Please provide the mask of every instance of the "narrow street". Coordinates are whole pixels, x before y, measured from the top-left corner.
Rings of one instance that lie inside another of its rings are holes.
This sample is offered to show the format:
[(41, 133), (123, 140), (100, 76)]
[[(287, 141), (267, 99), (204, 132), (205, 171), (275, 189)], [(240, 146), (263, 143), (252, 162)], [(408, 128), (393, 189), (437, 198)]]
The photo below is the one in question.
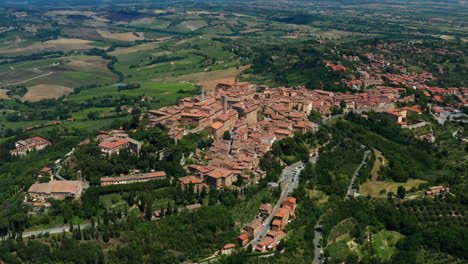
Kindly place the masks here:
[(350, 185), (348, 186), (347, 197), (354, 197), (354, 194), (358, 192), (353, 188), (353, 187), (355, 180), (359, 172), (359, 171), (366, 161), (368, 155), (370, 151), (368, 150), (366, 150), (363, 156), (363, 158), (360, 164), (357, 169), (356, 169), (354, 174), (351, 179)]
[[(281, 176), (280, 181), (282, 184), (282, 192), (270, 215), (264, 220), (262, 229), (253, 240), (248, 243), (245, 247), (252, 245), (252, 248), (255, 248), (258, 242), (265, 237), (266, 233), (270, 230), (270, 224), (272, 220), (274, 215), (281, 205), (284, 198), (288, 196), (297, 186), (298, 180), (299, 182), (298, 176), (304, 165), (303, 162), (298, 162), (284, 168)], [(294, 174), (294, 170), (298, 168), (297, 172), (298, 173)]]

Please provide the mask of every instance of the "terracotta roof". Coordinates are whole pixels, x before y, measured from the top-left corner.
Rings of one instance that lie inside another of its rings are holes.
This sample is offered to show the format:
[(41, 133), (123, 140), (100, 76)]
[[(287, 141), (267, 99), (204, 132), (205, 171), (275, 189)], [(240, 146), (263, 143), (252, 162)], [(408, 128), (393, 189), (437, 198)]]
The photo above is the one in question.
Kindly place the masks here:
[(119, 147), (128, 143), (128, 141), (127, 139), (117, 138), (113, 138), (106, 140), (100, 143), (99, 146), (103, 148), (106, 148), (111, 149)]
[(264, 238), (257, 244), (262, 247), (263, 246), (268, 246), (266, 247), (270, 246), (275, 243), (275, 240), (272, 238), (268, 236)]
[(281, 226), (281, 220), (277, 219), (276, 219), (272, 221), (272, 225), (275, 226)]
[(277, 217), (283, 218), (288, 215), (289, 215), (289, 210), (286, 208), (279, 208), (276, 212), (274, 216)]
[(283, 202), (290, 202), (295, 204), (296, 202), (296, 198), (292, 197), (288, 197), (284, 198)]
[(200, 184), (201, 182), (200, 180), (193, 176), (185, 176), (187, 177), (182, 177), (178, 179), (180, 182), (186, 185), (191, 184)]
[(46, 194), (57, 193), (67, 193), (76, 194), (78, 193), (80, 189), (80, 185), (84, 184), (83, 183), (79, 181), (51, 181), (47, 183), (36, 183), (31, 186), (28, 190), (29, 193), (42, 193)]
[(216, 178), (225, 178), (231, 175), (233, 172), (229, 170), (220, 168), (218, 168), (212, 171), (207, 174), (209, 177)]
[(224, 245), (224, 247), (222, 248), (226, 249), (230, 249), (235, 247), (235, 244), (231, 243)]
[(240, 235), (236, 238), (243, 240), (245, 240), (249, 238), (250, 237), (246, 234), (244, 233)]
[(277, 129), (279, 130), (275, 130), (275, 134), (286, 135), (290, 135), (293, 133), (287, 130), (281, 129)]
[(223, 127), (224, 125), (225, 124), (220, 122), (216, 122), (212, 124), (211, 127), (212, 128), (216, 130), (217, 130)]
[(245, 226), (247, 227), (251, 227), (249, 228), (255, 229), (262, 225), (262, 224), (261, 220), (257, 219), (255, 219), (247, 225)]

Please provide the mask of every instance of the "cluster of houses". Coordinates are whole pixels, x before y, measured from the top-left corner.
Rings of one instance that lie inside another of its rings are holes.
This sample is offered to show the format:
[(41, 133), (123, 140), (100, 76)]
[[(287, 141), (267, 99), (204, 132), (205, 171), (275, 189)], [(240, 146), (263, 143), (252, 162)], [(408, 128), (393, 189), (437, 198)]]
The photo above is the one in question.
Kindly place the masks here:
[[(444, 55), (458, 56), (463, 55), (463, 51), (447, 51), (443, 49), (431, 49), (427, 48), (423, 49), (410, 45), (405, 45), (391, 43), (387, 44), (368, 45), (368, 48), (374, 51), (362, 55), (367, 61), (362, 60), (357, 56), (342, 54), (340, 59), (352, 63), (354, 69), (354, 73), (348, 74), (349, 79), (344, 79), (340, 82), (350, 88), (358, 90), (367, 88), (373, 85), (380, 85), (385, 82), (398, 86), (406, 86), (423, 92), (427, 96), (440, 103), (444, 101), (442, 96), (447, 95), (453, 95), (456, 100), (448, 102), (454, 107), (468, 105), (467, 94), (468, 96), (468, 87), (452, 87), (448, 88), (432, 87), (426, 84), (436, 79), (432, 73), (426, 72), (417, 73), (408, 71), (406, 59), (401, 57), (396, 63), (394, 51), (409, 50), (412, 52), (423, 54), (428, 54), (432, 53)], [(323, 62), (329, 67), (331, 71), (337, 71), (350, 72), (349, 69), (343, 66), (341, 61), (327, 61)], [(386, 70), (392, 68), (398, 71), (397, 73), (391, 73)], [(333, 52), (338, 53), (335, 49)]]
[[(295, 197), (286, 197), (282, 202), (281, 207), (273, 212), (271, 204), (264, 204), (259, 208), (261, 217), (267, 217), (273, 214), (272, 220), (269, 224), (269, 230), (266, 234), (257, 244), (255, 250), (259, 252), (263, 252), (275, 249), (279, 243), (286, 235), (284, 229), (291, 219), (295, 217), (296, 201)], [(262, 222), (262, 218), (256, 218), (248, 224), (244, 226), (243, 231), (240, 235), (236, 237), (236, 241), (241, 248), (247, 246), (251, 238), (256, 238), (264, 226)], [(227, 244), (221, 251), (222, 252), (226, 252), (226, 246), (230, 248), (231, 244)]]
[[(162, 125), (169, 129), (169, 135), (177, 141), (189, 133), (205, 131), (214, 139), (214, 143), (204, 154), (204, 158), (209, 161), (207, 165), (191, 165), (186, 167), (189, 176), (178, 179), (183, 187), (193, 185), (195, 189), (206, 187), (221, 189), (229, 188), (235, 181), (238, 175), (243, 176), (246, 180), (257, 181), (266, 175), (259, 167), (259, 161), (262, 156), (269, 151), (272, 144), (276, 141), (287, 137), (291, 137), (296, 133), (304, 133), (318, 130), (318, 125), (310, 121), (308, 117), (312, 111), (316, 111), (324, 116), (330, 114), (333, 108), (338, 107), (344, 102), (346, 106), (346, 111), (358, 111), (374, 110), (381, 111), (394, 108), (394, 102), (401, 99), (401, 94), (405, 89), (380, 86), (373, 90), (368, 90), (362, 93), (336, 93), (320, 90), (309, 90), (304, 87), (284, 88), (272, 88), (264, 87), (260, 89), (246, 82), (239, 82), (235, 80), (230, 82), (220, 82), (214, 90), (204, 92), (201, 96), (180, 99), (177, 105), (170, 106), (148, 112), (150, 122), (149, 126), (155, 126)], [(228, 140), (223, 137), (227, 132), (231, 135)]]

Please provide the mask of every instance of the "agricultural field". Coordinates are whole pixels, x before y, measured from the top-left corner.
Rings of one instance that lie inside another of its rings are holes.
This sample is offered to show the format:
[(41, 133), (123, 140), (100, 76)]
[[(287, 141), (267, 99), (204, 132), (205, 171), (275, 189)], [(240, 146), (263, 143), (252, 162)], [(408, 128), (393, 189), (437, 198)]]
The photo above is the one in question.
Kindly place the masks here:
[(219, 77), (224, 78), (233, 78), (242, 70), (236, 71), (241, 65), (239, 58), (229, 50), (230, 46), (215, 40), (209, 39), (186, 39), (182, 41), (169, 41), (152, 44), (143, 44), (128, 48), (119, 48), (110, 53), (117, 57), (118, 61), (116, 65), (116, 69), (123, 73), (128, 81), (142, 83), (149, 81), (154, 82), (192, 81), (194, 83), (199, 80), (206, 81), (206, 76), (213, 72), (213, 76), (209, 81)]
[(359, 192), (364, 195), (370, 194), (376, 196), (384, 196), (391, 192), (396, 194), (399, 186), (403, 186), (407, 191), (407, 192), (413, 188), (417, 188), (422, 184), (426, 184), (429, 182), (424, 180), (418, 179), (409, 179), (406, 183), (402, 183), (390, 181), (375, 181), (369, 180), (365, 183), (360, 186)]
[(111, 84), (117, 81), (116, 75), (109, 71), (107, 67), (108, 61), (96, 56), (65, 56), (58, 58), (29, 61), (0, 65), (0, 85), (5, 88), (19, 85), (23, 85), (27, 87), (28, 91), (21, 100), (26, 101), (37, 101), (41, 99), (56, 98), (71, 93), (74, 88), (95, 84)]
[(199, 93), (195, 86), (189, 83), (148, 83), (142, 84), (141, 88), (129, 90), (123, 90), (119, 91), (119, 88), (114, 86), (109, 86), (86, 89), (77, 94), (70, 95), (66, 100), (69, 100), (77, 102), (101, 98), (112, 99), (117, 99), (123, 96), (146, 97), (151, 97), (155, 104), (161, 107), (176, 103), (177, 99), (193, 95)]

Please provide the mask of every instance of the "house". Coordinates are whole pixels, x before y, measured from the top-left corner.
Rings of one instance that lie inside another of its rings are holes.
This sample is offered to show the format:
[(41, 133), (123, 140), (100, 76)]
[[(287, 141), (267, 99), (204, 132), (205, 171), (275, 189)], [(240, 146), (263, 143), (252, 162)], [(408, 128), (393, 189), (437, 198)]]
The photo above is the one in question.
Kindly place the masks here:
[(244, 233), (236, 237), (236, 240), (241, 247), (244, 247), (249, 241), (249, 236), (246, 234)]
[(267, 236), (261, 240), (257, 245), (255, 249), (256, 251), (260, 252), (264, 252), (266, 251), (275, 249), (277, 245), (274, 239), (268, 236)]
[(440, 186), (433, 186), (435, 187), (430, 187), (428, 191), (426, 191), (426, 195), (431, 196), (436, 196), (442, 194), (449, 193), (449, 189), (448, 187)]
[(22, 156), (27, 154), (28, 152), (33, 151), (38, 151), (43, 149), (47, 146), (51, 144), (49, 141), (40, 137), (34, 137), (26, 139), (17, 141), (15, 144), (15, 149), (9, 151), (12, 156)]
[(296, 199), (293, 197), (287, 197), (283, 200), (282, 204), (282, 208), (284, 208), (288, 209), (289, 213), (289, 217), (295, 217)]
[(287, 208), (279, 208), (274, 215), (271, 225), (271, 229), (275, 231), (279, 231), (283, 230), (286, 225), (287, 225), (290, 214), (290, 210)]
[(265, 204), (261, 205), (259, 209), (261, 214), (261, 215), (266, 216), (270, 215), (272, 212), (272, 206), (269, 204)]
[(114, 154), (119, 154), (122, 150), (126, 149), (133, 153), (138, 154), (140, 153), (142, 143), (136, 140), (129, 138), (128, 135), (124, 134), (117, 134), (115, 135), (110, 137), (104, 138), (100, 144), (99, 145), (103, 154), (109, 155)]
[(284, 199), (282, 203), (282, 207), (285, 208), (289, 208), (291, 210), (295, 210), (296, 206), (296, 198), (292, 197), (288, 197), (284, 198)]
[(184, 177), (178, 178), (178, 180), (181, 184), (182, 189), (185, 190), (185, 189), (190, 187), (191, 184), (193, 187), (194, 192), (200, 192), (203, 188), (204, 186), (208, 186), (207, 185), (203, 183), (200, 179), (194, 176), (188, 176)]
[(228, 255), (232, 253), (235, 247), (235, 244), (230, 243), (225, 245), (224, 246), (221, 250), (221, 254), (224, 255)]
[(114, 185), (119, 184), (129, 184), (139, 182), (146, 182), (152, 180), (166, 179), (166, 173), (162, 171), (153, 172), (124, 175), (115, 177), (102, 177), (100, 181), (102, 186)]
[(255, 237), (260, 230), (262, 229), (263, 225), (261, 220), (260, 219), (256, 219), (244, 227), (244, 231), (251, 237)]
[(233, 171), (221, 168), (216, 168), (216, 169), (204, 175), (204, 181), (212, 188), (219, 189), (223, 189), (232, 185), (232, 184), (235, 180), (235, 176), (233, 172)]
[(85, 185), (84, 181), (60, 181), (52, 180), (47, 183), (36, 183), (31, 186), (28, 190), (28, 194), (31, 199), (35, 199), (39, 200), (44, 201), (49, 198), (51, 198), (59, 200), (63, 200), (68, 197), (72, 197), (74, 199), (79, 199), (84, 191)]
[(217, 83), (216, 88), (216, 89), (229, 90), (245, 90), (249, 89), (250, 85), (250, 83), (246, 82), (238, 82), (236, 78), (234, 81), (221, 81)]
[(385, 117), (389, 119), (392, 123), (400, 124), (401, 126), (404, 122), (406, 124), (408, 118), (414, 118), (419, 119), (422, 113), (421, 112), (418, 105), (415, 106), (411, 107), (409, 107), (397, 108), (392, 110), (384, 111), (383, 113)]
[(276, 243), (277, 243), (283, 238), (286, 236), (286, 233), (282, 231), (278, 231), (270, 230), (271, 231), (267, 232), (266, 236), (269, 237), (273, 238)]
[(48, 177), (52, 176), (52, 169), (50, 168), (45, 168), (41, 169), (41, 170), (38, 175), (38, 177)]

